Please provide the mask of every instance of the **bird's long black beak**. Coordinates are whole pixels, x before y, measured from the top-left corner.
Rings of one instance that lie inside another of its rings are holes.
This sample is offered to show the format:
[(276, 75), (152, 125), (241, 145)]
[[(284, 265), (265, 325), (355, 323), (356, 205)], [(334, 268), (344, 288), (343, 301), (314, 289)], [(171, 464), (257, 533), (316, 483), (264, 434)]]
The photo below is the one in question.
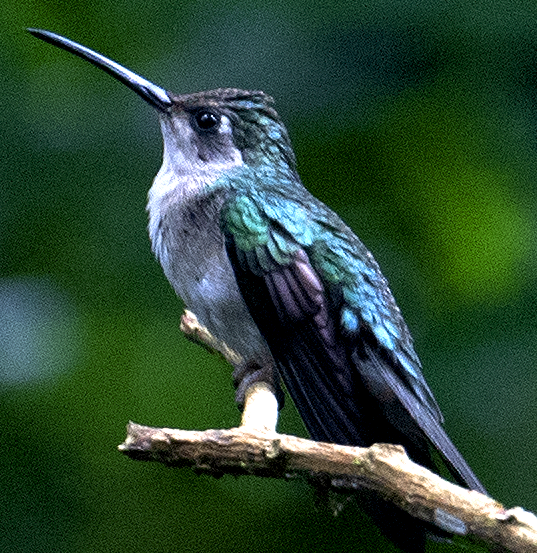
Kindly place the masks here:
[(133, 90), (151, 105), (161, 111), (166, 111), (172, 104), (170, 97), (166, 91), (102, 55), (86, 47), (57, 34), (44, 30), (29, 28), (28, 31), (36, 37), (70, 52), (88, 61), (106, 72)]

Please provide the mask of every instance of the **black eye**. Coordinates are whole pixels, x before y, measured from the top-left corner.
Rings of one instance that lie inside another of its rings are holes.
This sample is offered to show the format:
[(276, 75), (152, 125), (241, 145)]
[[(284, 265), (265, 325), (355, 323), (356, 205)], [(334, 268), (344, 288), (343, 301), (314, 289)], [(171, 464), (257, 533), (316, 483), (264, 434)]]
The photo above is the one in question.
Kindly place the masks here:
[(220, 116), (210, 111), (203, 110), (196, 113), (195, 118), (196, 122), (200, 129), (204, 130), (208, 130), (213, 129), (219, 125), (220, 121)]

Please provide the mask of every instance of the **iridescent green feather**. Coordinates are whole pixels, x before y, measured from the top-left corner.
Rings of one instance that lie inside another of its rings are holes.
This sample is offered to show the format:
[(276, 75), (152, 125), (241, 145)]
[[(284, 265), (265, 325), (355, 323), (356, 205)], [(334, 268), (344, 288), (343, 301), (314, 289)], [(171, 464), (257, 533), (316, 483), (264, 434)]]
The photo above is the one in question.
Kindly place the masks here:
[[(303, 202), (304, 195), (308, 193), (303, 189), (290, 197), (287, 185), (292, 179), (264, 167), (261, 172), (244, 169), (237, 175), (229, 174), (227, 185), (237, 192), (222, 211), (224, 231), (232, 235), (236, 246), (244, 252), (249, 266), (262, 273), (292, 263), (295, 254), (300, 248), (306, 252), (315, 271), (326, 285), (340, 287), (343, 302), (338, 318), (341, 330), (348, 336), (357, 335), (364, 326), (370, 329), (382, 347), (391, 352), (400, 361), (410, 385), (432, 411), (440, 414), (421, 373), (421, 366), (405, 324), (378, 266), (363, 244), (323, 205), (315, 204), (316, 209), (306, 208)], [(281, 195), (272, 188), (269, 193), (260, 183), (265, 178), (279, 179)]]

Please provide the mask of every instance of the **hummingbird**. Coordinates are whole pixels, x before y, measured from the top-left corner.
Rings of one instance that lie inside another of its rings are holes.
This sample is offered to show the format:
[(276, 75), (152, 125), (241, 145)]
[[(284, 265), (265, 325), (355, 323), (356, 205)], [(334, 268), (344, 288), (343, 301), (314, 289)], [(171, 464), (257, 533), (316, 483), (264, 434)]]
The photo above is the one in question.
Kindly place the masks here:
[[(28, 29), (33, 35), (91, 62), (134, 91), (157, 111), (163, 136), (163, 162), (148, 194), (149, 232), (152, 248), (175, 292), (208, 330), (243, 358), (234, 368), (237, 404), (242, 405), (247, 388), (258, 381), (268, 384), (282, 403), (281, 380), (287, 389), (309, 433), (313, 440), (364, 447), (380, 442), (402, 445), (412, 461), (438, 472), (438, 455), (458, 484), (485, 494), (485, 489), (443, 429), (443, 415), (424, 377), (412, 338), (386, 280), (371, 253), (339, 216), (306, 190), (297, 172), (295, 155), (286, 129), (274, 107), (272, 98), (263, 92), (226, 88), (190, 94), (174, 94), (150, 82), (93, 50), (47, 30)], [(407, 553), (424, 551), (427, 535), (443, 534), (438, 529), (416, 520), (393, 505), (377, 499), (368, 502), (366, 510), (388, 538)]]

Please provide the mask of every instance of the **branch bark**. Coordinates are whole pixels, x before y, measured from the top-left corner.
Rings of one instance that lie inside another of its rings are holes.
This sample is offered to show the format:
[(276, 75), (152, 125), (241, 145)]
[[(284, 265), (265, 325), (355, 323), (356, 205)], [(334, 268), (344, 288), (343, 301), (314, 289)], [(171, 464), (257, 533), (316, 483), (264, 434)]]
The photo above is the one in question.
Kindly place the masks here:
[(318, 442), (272, 432), (262, 432), (239, 428), (224, 430), (193, 431), (151, 427), (129, 423), (126, 441), (118, 447), (125, 454), (134, 460), (155, 461), (177, 467), (189, 467), (218, 474), (251, 475), (276, 478), (290, 478), (298, 475), (318, 478), (337, 491), (374, 490), (417, 518), (434, 523), (452, 533), (476, 537), (493, 546), (499, 546), (514, 553), (537, 553), (537, 517), (519, 508), (506, 510), (501, 504), (489, 497), (474, 491), (469, 491), (444, 480), (435, 474), (409, 460), (402, 447), (390, 444), (376, 444), (368, 448), (349, 447)]
[[(475, 491), (470, 491), (449, 482), (410, 460), (401, 446), (389, 444), (376, 444), (368, 448), (350, 447), (318, 442), (277, 433), (275, 429), (277, 416), (277, 404), (269, 389), (260, 384), (248, 391), (241, 427), (224, 430), (193, 431), (163, 428), (155, 428), (129, 423), (126, 441), (118, 447), (121, 451), (134, 460), (155, 461), (177, 467), (188, 467), (217, 474), (252, 475), (263, 477), (286, 478), (301, 476), (314, 479), (339, 492), (354, 492), (361, 489), (373, 490), (417, 518), (435, 524), (451, 533), (477, 538), (494, 548), (515, 553), (537, 553), (537, 517), (519, 507), (508, 509), (493, 499)], [(215, 344), (203, 339), (203, 343), (212, 350)], [(196, 328), (195, 339), (199, 340), (199, 328)], [(189, 328), (185, 329), (183, 316), (182, 329), (188, 334)], [(269, 412), (268, 419), (261, 414)]]

